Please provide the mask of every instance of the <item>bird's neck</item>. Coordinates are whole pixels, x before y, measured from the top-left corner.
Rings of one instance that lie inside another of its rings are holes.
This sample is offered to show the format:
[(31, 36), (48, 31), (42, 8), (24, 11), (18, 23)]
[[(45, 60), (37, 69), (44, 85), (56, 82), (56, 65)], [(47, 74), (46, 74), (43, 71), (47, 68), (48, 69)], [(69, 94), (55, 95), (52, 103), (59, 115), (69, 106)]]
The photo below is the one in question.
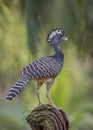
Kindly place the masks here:
[(64, 58), (64, 55), (60, 48), (60, 46), (55, 46), (53, 47), (55, 51), (55, 54), (52, 56), (58, 61), (63, 62)]

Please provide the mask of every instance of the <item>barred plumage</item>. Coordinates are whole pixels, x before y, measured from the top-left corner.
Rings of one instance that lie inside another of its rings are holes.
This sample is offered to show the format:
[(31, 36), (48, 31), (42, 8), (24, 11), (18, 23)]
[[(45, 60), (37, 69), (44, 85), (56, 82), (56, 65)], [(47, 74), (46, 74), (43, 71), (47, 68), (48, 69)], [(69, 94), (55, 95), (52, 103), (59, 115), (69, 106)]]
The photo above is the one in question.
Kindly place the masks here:
[(11, 100), (17, 95), (21, 92), (22, 88), (28, 83), (30, 79), (28, 77), (24, 76), (20, 78), (19, 78), (15, 84), (11, 87), (6, 98), (6, 99)]
[(56, 61), (57, 60), (50, 56), (46, 57), (43, 57), (35, 61), (30, 64), (29, 64), (22, 69), (21, 72), (22, 73), (25, 75), (28, 75), (31, 79), (38, 78), (48, 78), (52, 77), (52, 78), (56, 77), (59, 72), (60, 72), (62, 68), (62, 64), (60, 64)]
[(12, 100), (16, 95), (20, 93), (23, 87), (28, 83), (30, 79), (36, 80), (38, 85), (36, 91), (37, 96), (39, 101), (39, 104), (41, 104), (41, 102), (39, 94), (39, 90), (42, 84), (45, 83), (47, 84), (46, 94), (52, 105), (54, 105), (54, 104), (49, 94), (49, 91), (54, 81), (54, 80), (58, 74), (59, 74), (62, 69), (64, 61), (64, 55), (61, 50), (60, 51), (59, 45), (62, 41), (63, 40), (67, 40), (66, 36), (65, 38), (64, 36), (64, 32), (60, 29), (54, 29), (56, 30), (52, 30), (52, 32), (48, 34), (47, 40), (50, 45), (54, 48), (55, 52), (55, 54), (51, 56), (48, 56), (40, 58), (37, 60), (25, 66), (21, 71), (21, 73), (22, 77), (18, 80), (17, 81), (12, 87), (13, 88), (10, 88), (9, 92), (6, 98), (9, 100)]

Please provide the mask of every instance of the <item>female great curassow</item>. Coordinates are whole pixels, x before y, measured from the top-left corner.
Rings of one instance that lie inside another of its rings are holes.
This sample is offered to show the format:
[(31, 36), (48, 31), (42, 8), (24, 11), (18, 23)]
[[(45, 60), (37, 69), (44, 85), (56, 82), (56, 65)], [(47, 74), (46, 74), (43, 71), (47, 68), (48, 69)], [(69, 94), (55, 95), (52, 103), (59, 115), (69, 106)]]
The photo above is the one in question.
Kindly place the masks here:
[(51, 56), (42, 57), (33, 62), (32, 62), (24, 67), (21, 71), (21, 75), (22, 75), (10, 89), (6, 98), (9, 100), (12, 100), (16, 95), (20, 93), (23, 87), (31, 80), (35, 80), (37, 83), (37, 87), (36, 92), (39, 102), (39, 106), (41, 103), (41, 102), (39, 94), (39, 90), (42, 84), (45, 83), (46, 83), (46, 94), (52, 105), (55, 106), (50, 96), (49, 91), (56, 77), (60, 72), (62, 70), (64, 59), (64, 55), (62, 51), (60, 49), (60, 43), (65, 40), (67, 40), (67, 39), (64, 35), (64, 31), (63, 31), (60, 29), (55, 29), (53, 30), (49, 33), (47, 37), (47, 42), (48, 40), (49, 45), (53, 47), (55, 51), (55, 54)]

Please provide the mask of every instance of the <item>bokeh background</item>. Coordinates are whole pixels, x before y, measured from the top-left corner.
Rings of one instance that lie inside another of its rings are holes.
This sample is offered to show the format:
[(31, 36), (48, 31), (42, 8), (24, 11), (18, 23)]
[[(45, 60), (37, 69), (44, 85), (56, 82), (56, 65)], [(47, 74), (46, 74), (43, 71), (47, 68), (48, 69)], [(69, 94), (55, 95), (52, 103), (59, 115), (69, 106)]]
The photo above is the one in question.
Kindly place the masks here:
[[(49, 46), (46, 40), (47, 35), (51, 29), (61, 27), (66, 33), (65, 35), (68, 37), (69, 41), (62, 44), (61, 48), (65, 55), (65, 60), (64, 67), (62, 71), (56, 79), (54, 84), (50, 91), (53, 100), (58, 107), (62, 107), (67, 114), (70, 122), (70, 130), (93, 130), (93, 0), (0, 0), (0, 130), (29, 130), (29, 127), (25, 120), (27, 109), (38, 105), (37, 98), (35, 94), (36, 82), (32, 81), (24, 88), (20, 95), (16, 97), (13, 101), (7, 101), (5, 98), (8, 91), (11, 86), (20, 76), (20, 69), (28, 63), (42, 56), (50, 55), (54, 53), (53, 49)], [(41, 97), (43, 103), (49, 103), (45, 95), (45, 85), (43, 85), (40, 91)]]

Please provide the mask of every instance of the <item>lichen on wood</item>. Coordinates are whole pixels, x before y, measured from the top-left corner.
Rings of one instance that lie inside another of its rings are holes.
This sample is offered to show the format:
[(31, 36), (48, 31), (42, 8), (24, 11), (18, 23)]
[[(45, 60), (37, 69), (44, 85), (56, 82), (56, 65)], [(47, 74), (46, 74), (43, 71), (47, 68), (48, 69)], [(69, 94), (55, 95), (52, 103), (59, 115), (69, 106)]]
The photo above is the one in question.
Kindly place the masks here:
[(29, 114), (26, 119), (30, 126), (32, 130), (68, 130), (69, 128), (69, 122), (65, 113), (62, 109), (56, 108), (50, 105), (45, 105), (43, 104), (37, 107), (30, 113)]

